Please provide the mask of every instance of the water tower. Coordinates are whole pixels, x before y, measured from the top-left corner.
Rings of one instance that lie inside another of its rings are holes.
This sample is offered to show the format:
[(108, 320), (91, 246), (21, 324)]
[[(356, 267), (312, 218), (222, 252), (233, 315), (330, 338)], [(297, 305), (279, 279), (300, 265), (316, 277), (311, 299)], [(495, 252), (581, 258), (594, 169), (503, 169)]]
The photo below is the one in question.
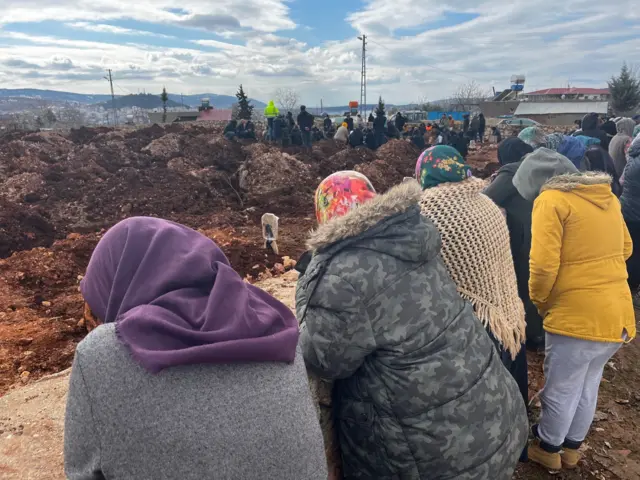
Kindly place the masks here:
[(518, 92), (522, 92), (524, 90), (525, 76), (523, 75), (512, 75), (511, 78), (511, 90), (515, 92), (516, 92), (516, 99), (517, 97)]

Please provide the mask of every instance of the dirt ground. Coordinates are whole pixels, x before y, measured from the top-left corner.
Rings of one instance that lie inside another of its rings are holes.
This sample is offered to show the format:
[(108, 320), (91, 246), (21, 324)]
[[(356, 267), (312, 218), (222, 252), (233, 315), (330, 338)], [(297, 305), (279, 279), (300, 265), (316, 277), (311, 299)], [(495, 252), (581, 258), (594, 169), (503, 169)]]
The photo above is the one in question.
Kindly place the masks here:
[[(375, 152), (364, 149), (342, 149), (329, 140), (315, 144), (310, 154), (295, 148), (282, 149), (259, 143), (235, 143), (220, 138), (220, 125), (154, 126), (138, 130), (80, 129), (64, 134), (53, 132), (14, 133), (0, 137), (0, 397), (0, 442), (0, 478), (62, 478), (62, 425), (67, 376), (38, 380), (69, 368), (77, 344), (86, 334), (82, 323), (82, 300), (78, 287), (93, 249), (107, 228), (124, 218), (137, 215), (161, 216), (193, 227), (217, 242), (238, 272), (292, 306), (295, 281), (291, 261), (303, 253), (308, 232), (314, 227), (313, 190), (325, 175), (341, 169), (356, 169), (368, 175), (380, 193), (412, 175), (419, 152), (408, 142), (392, 141)], [(634, 439), (640, 417), (640, 396), (630, 387), (640, 383), (635, 366), (640, 358), (640, 347), (636, 342), (621, 351), (605, 373), (597, 423), (585, 447), (587, 459), (582, 469), (571, 474), (560, 473), (554, 478), (640, 479), (640, 455)], [(497, 169), (497, 147), (488, 144), (470, 152), (468, 160), (477, 176), (486, 178)], [(261, 215), (267, 211), (280, 216), (279, 256), (264, 250), (260, 224)], [(531, 355), (530, 396), (542, 387), (541, 356)], [(518, 469), (517, 479), (552, 478), (531, 465)]]

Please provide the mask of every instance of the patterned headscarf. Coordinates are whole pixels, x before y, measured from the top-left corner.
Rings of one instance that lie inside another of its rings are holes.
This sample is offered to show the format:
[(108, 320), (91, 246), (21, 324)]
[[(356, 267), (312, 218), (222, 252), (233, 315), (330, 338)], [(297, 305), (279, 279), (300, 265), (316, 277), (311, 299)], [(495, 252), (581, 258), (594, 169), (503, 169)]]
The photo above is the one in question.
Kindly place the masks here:
[(552, 150), (558, 151), (558, 148), (563, 141), (565, 136), (563, 134), (557, 133), (553, 133), (546, 136), (546, 147)]
[(586, 148), (587, 148), (593, 145), (599, 145), (601, 144), (601, 140), (597, 138), (592, 137), (583, 135), (579, 135), (574, 137), (582, 142)]
[(421, 185), (423, 190), (436, 186), (443, 183), (452, 183), (462, 181), (472, 176), (471, 168), (464, 163), (464, 159), (456, 149), (452, 147), (443, 145), (438, 145), (425, 150), (417, 160), (415, 176)]
[(568, 136), (564, 136), (564, 138), (556, 150), (559, 153), (567, 157), (577, 168), (581, 168), (586, 150), (584, 143), (576, 137)]
[(343, 216), (355, 207), (364, 203), (374, 197), (376, 193), (374, 188), (367, 177), (358, 172), (352, 171), (341, 171), (333, 174), (323, 180), (318, 187), (315, 194), (315, 201), (316, 217), (319, 224), (323, 224), (335, 217)]
[(546, 136), (544, 131), (540, 127), (536, 126), (532, 126), (526, 128), (522, 130), (518, 136), (523, 141), (531, 146), (534, 150), (541, 147), (544, 147), (546, 142)]
[(632, 137), (635, 138), (639, 135), (640, 135), (640, 124), (638, 125), (636, 125), (633, 131)]

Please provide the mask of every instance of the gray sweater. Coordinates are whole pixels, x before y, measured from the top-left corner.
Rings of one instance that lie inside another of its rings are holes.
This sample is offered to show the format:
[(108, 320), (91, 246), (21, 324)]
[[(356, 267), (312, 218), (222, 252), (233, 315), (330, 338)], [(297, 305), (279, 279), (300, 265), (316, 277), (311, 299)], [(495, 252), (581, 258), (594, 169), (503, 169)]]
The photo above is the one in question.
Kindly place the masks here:
[(152, 375), (137, 364), (116, 337), (114, 323), (98, 327), (78, 345), (72, 370), (66, 411), (64, 449), (66, 475), (70, 480), (93, 479), (181, 479), (247, 480), (256, 479), (326, 480), (327, 473), (322, 436), (311, 397), (304, 363), (299, 351), (293, 365), (279, 363), (220, 365), (195, 365), (174, 367)]

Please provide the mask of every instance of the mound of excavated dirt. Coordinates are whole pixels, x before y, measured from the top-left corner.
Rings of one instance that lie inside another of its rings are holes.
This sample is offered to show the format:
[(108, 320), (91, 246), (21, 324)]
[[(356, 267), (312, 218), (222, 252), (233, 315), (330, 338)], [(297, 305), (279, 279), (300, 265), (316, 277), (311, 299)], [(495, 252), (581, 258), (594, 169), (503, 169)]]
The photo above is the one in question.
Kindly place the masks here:
[(283, 153), (275, 149), (264, 149), (256, 147), (250, 150), (249, 157), (240, 168), (238, 173), (239, 185), (250, 205), (260, 205), (261, 209), (276, 206), (280, 209), (296, 209), (302, 206), (307, 207), (317, 184), (317, 177), (313, 175), (310, 167), (289, 154)]
[(7, 200), (0, 198), (0, 258), (8, 257), (14, 251), (29, 249), (38, 246), (48, 246), (52, 244), (55, 236), (55, 228), (45, 216), (44, 212), (38, 208), (26, 206), (11, 202)]
[(378, 193), (383, 193), (392, 187), (399, 184), (403, 180), (404, 176), (399, 173), (393, 166), (381, 160), (375, 160), (375, 161), (358, 165), (354, 169), (366, 176), (371, 182)]
[(376, 157), (375, 152), (367, 148), (359, 148), (355, 149), (351, 148), (347, 148), (339, 151), (338, 152), (319, 163), (319, 174), (324, 177), (341, 170), (353, 170), (356, 165), (373, 161)]
[(398, 172), (401, 176), (400, 181), (405, 177), (414, 175), (416, 162), (421, 152), (411, 143), (405, 140), (393, 139), (380, 147), (376, 151), (376, 159), (386, 163)]

